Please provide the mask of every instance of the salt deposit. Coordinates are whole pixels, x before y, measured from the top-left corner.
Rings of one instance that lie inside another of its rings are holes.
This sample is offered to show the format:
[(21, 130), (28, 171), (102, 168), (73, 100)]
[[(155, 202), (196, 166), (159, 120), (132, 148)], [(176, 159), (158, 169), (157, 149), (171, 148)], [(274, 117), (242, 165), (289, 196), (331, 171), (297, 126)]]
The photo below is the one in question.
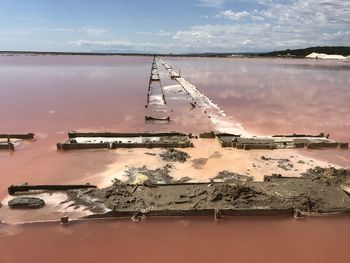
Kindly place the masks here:
[(347, 57), (341, 55), (337, 55), (333, 54), (334, 55), (330, 55), (323, 53), (318, 53), (314, 52), (306, 56), (306, 58), (316, 59), (320, 59), (335, 60), (344, 60), (349, 59), (349, 56)]
[[(209, 98), (204, 94), (198, 90), (195, 86), (190, 83), (185, 79), (169, 65), (160, 59), (159, 60), (160, 62), (165, 68), (168, 72), (170, 76), (176, 80), (187, 94), (189, 95), (192, 100), (192, 103), (201, 109), (208, 117), (215, 126), (216, 130), (219, 132), (238, 134), (249, 136), (250, 134), (243, 128), (242, 124), (235, 122), (231, 119), (227, 117), (226, 113), (216, 104)], [(176, 86), (170, 86), (173, 88)]]

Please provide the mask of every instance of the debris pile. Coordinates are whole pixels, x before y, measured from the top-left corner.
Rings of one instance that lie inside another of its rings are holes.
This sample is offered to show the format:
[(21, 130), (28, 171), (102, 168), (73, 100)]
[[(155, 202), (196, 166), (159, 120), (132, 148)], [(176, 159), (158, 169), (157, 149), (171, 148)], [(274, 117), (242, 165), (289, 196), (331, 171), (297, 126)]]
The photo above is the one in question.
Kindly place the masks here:
[(304, 178), (310, 178), (314, 180), (318, 180), (330, 185), (330, 184), (338, 186), (342, 184), (350, 184), (350, 169), (337, 169), (333, 167), (324, 168), (320, 167), (316, 167), (314, 168), (308, 169), (306, 172), (302, 174), (303, 179)]
[(293, 169), (294, 167), (293, 163), (287, 158), (272, 158), (263, 156), (262, 155), (261, 160), (273, 162), (277, 162), (277, 167), (281, 168), (282, 169), (287, 171)]
[(210, 180), (217, 181), (221, 181), (229, 183), (236, 182), (250, 182), (254, 180), (252, 176), (243, 175), (236, 173), (224, 170), (224, 171), (219, 172), (217, 176), (214, 177)]
[(124, 182), (124, 183), (129, 184), (141, 184), (146, 181), (148, 181), (154, 184), (165, 184), (174, 183), (173, 177), (169, 175), (172, 168), (171, 164), (166, 164), (166, 165), (160, 168), (154, 169), (149, 169), (145, 166), (136, 168), (132, 167), (126, 170), (124, 173), (123, 178), (127, 178)]
[[(220, 200), (224, 200), (224, 201), (232, 204), (233, 205), (238, 204), (242, 205), (243, 204), (250, 204), (254, 203), (258, 199), (268, 199), (266, 194), (260, 190), (259, 190), (254, 187), (243, 184), (224, 184), (218, 185), (213, 187), (209, 193), (210, 201), (215, 202)], [(270, 200), (266, 200), (266, 202), (270, 202)]]
[(190, 158), (189, 154), (188, 154), (185, 152), (173, 149), (174, 148), (169, 148), (171, 149), (168, 149), (163, 153), (160, 154), (161, 159), (168, 162), (179, 162), (183, 163), (187, 161), (188, 158)]

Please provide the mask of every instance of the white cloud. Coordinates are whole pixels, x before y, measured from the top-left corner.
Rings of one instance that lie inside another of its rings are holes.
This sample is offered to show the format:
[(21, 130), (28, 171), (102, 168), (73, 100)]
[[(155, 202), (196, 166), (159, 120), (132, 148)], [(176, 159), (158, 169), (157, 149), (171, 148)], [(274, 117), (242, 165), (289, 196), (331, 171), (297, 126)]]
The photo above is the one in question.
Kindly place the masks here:
[[(224, 25), (216, 25), (194, 26), (189, 30), (177, 32), (173, 38), (179, 41), (184, 47), (203, 50), (215, 50), (222, 51), (226, 50), (237, 51), (243, 46), (257, 46), (270, 38), (263, 33), (272, 28), (269, 24), (249, 24), (243, 25), (237, 24), (233, 25), (228, 24)], [(259, 43), (255, 43), (256, 38), (260, 38)]]
[(335, 44), (344, 45), (350, 42), (350, 30), (338, 33), (324, 35), (312, 29), (296, 28), (286, 25), (282, 26), (265, 23), (250, 23), (248, 24), (237, 24), (194, 26), (187, 30), (177, 32), (173, 38), (180, 43), (186, 48), (202, 51), (252, 51), (257, 51), (304, 47), (316, 45), (331, 45)]
[(71, 33), (75, 32), (75, 30), (71, 28), (35, 28), (32, 30), (37, 31), (46, 31), (61, 32), (66, 32)]
[(121, 40), (102, 41), (94, 41), (79, 39), (81, 40), (70, 41), (69, 44), (75, 46), (79, 47), (90, 46), (110, 47), (122, 47), (120, 46), (127, 47), (132, 46), (132, 43), (127, 41)]
[(219, 17), (227, 18), (228, 19), (237, 21), (245, 17), (251, 16), (250, 15), (250, 13), (246, 11), (239, 12), (235, 12), (231, 10), (220, 11)]
[(264, 3), (265, 8), (261, 12), (261, 16), (274, 20), (277, 23), (296, 25), (308, 25), (315, 24), (325, 26), (330, 26), (329, 24), (345, 26), (349, 27), (350, 19), (350, 1), (346, 0), (296, 0), (285, 3), (280, 3), (277, 1), (271, 1), (271, 0)]
[(102, 28), (90, 27), (74, 28), (56, 27), (36, 27), (28, 28), (22, 27), (24, 28), (7, 28), (3, 30), (1, 30), (1, 32), (11, 34), (29, 34), (35, 32), (53, 32), (74, 33), (80, 33), (98, 36), (108, 34), (110, 31), (106, 29)]
[(255, 51), (305, 47), (316, 45), (349, 45), (350, 41), (350, 1), (346, 0), (294, 0), (290, 1), (272, 0), (259, 0), (263, 8), (259, 10), (256, 9), (237, 12), (230, 10), (226, 10), (219, 13), (218, 17), (225, 18), (236, 22), (233, 24), (200, 25), (189, 28), (185, 30), (178, 31), (172, 38), (179, 42), (188, 49), (219, 51)]
[(90, 27), (84, 27), (78, 30), (78, 31), (88, 34), (99, 36), (100, 35), (104, 35), (110, 33), (110, 31), (106, 29), (102, 28)]
[(137, 32), (135, 33), (140, 34), (155, 36), (162, 37), (166, 36), (170, 36), (174, 33), (170, 32), (169, 32), (162, 30), (160, 30), (156, 32), (145, 31)]
[(213, 7), (217, 8), (222, 7), (225, 2), (230, 1), (228, 0), (197, 0), (197, 4), (194, 5), (198, 6)]
[[(221, 11), (218, 16), (225, 19), (225, 24), (215, 24), (199, 25), (172, 32), (161, 30), (153, 32), (136, 32), (142, 35), (156, 36), (160, 38), (152, 38), (152, 43), (142, 42), (142, 40), (135, 42), (120, 40), (101, 41), (83, 40), (78, 40), (70, 42), (72, 46), (89, 48), (93, 50), (112, 48), (122, 50), (134, 50), (168, 52), (204, 52), (209, 51), (224, 52), (265, 51), (292, 48), (297, 48), (320, 45), (350, 45), (350, 1), (346, 0), (292, 0), (288, 1), (274, 0), (259, 0), (261, 4), (258, 8), (249, 10), (235, 11), (230, 9)], [(226, 0), (199, 0), (199, 4), (212, 7), (222, 7)]]
[(78, 40), (70, 41), (68, 44), (71, 46), (82, 48), (86, 48), (90, 50), (101, 50), (101, 51), (105, 50), (128, 51), (164, 51), (167, 49), (171, 48), (171, 45), (166, 45), (154, 43), (141, 42), (132, 42), (125, 40), (116, 40), (102, 41), (88, 40), (80, 39)]
[(205, 15), (199, 14), (201, 15), (197, 15), (201, 18), (208, 19), (209, 17), (209, 15)]

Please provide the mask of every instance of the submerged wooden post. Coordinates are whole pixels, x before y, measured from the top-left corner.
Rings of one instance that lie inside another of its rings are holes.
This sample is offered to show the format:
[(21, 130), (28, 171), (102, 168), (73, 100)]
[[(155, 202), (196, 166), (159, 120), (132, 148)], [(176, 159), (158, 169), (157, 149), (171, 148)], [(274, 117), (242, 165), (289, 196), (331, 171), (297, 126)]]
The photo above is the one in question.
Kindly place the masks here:
[(10, 142), (8, 144), (9, 150), (10, 150), (14, 151), (15, 149), (14, 144)]
[(295, 209), (294, 212), (294, 217), (295, 219), (299, 219), (304, 218), (304, 216), (300, 210), (299, 209)]
[(60, 219), (61, 223), (61, 224), (65, 225), (69, 223), (69, 217), (68, 216), (65, 216), (61, 217), (61, 221)]
[(215, 209), (214, 212), (214, 216), (215, 220), (219, 220), (223, 218), (222, 217), (221, 210), (219, 209)]

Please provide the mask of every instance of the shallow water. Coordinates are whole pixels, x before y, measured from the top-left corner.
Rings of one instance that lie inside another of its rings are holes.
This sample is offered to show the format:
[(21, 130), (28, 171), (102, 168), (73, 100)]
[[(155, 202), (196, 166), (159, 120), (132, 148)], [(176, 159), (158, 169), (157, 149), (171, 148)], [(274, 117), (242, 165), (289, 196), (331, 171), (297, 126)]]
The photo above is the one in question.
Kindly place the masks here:
[(276, 217), (278, 218), (235, 218), (218, 222), (211, 218), (185, 219), (149, 219), (135, 224), (129, 220), (116, 220), (100, 222), (81, 223), (62, 227), (58, 224), (9, 227), (5, 228), (0, 226), (1, 262), (73, 262), (77, 263), (104, 262), (238, 262), (261, 262), (278, 263), (311, 262), (324, 263), (333, 262), (344, 263), (349, 261), (350, 252), (348, 246), (350, 240), (349, 217), (329, 218), (316, 218), (301, 220)]
[[(187, 100), (176, 99), (177, 94), (167, 94), (175, 99), (168, 101), (168, 111), (171, 111), (171, 123), (163, 125), (148, 125), (144, 123), (146, 98), (152, 58), (147, 57), (93, 56), (0, 56), (1, 101), (0, 110), (1, 127), (0, 132), (36, 132), (39, 138), (36, 142), (26, 142), (14, 153), (0, 152), (1, 174), (5, 175), (0, 182), (0, 197), (4, 196), (7, 185), (26, 182), (33, 183), (86, 182), (92, 175), (105, 170), (107, 165), (115, 161), (116, 153), (102, 150), (98, 155), (89, 152), (69, 153), (56, 153), (55, 144), (66, 139), (66, 133), (71, 130), (158, 131), (204, 132), (213, 128), (212, 123), (201, 114), (191, 110)], [(331, 133), (331, 137), (339, 140), (350, 141), (350, 107), (350, 63), (330, 61), (275, 59), (222, 59), (200, 58), (164, 58), (168, 63), (181, 71), (182, 75), (216, 103), (235, 121), (242, 123), (248, 131), (259, 134), (308, 133), (315, 134), (321, 132)], [(349, 167), (350, 159), (350, 151), (308, 151), (310, 156), (319, 156), (324, 160)], [(164, 68), (158, 63), (163, 86), (178, 84), (168, 77)]]
[(173, 130), (187, 132), (199, 132), (207, 129), (210, 124), (207, 120), (195, 115), (183, 119), (183, 111), (182, 107), (172, 113), (172, 123), (165, 125), (148, 125), (144, 123), (146, 98), (152, 58), (147, 57), (87, 56), (0, 56), (1, 101), (0, 110), (0, 132), (4, 133), (19, 132), (35, 132), (38, 136), (38, 140), (34, 142), (24, 142), (15, 153), (0, 152), (1, 175), (5, 175), (0, 181), (0, 198), (5, 195), (7, 186), (27, 182), (31, 184), (46, 183), (95, 183), (89, 177), (106, 169), (106, 166), (114, 161), (117, 153), (108, 151), (102, 151), (98, 154), (89, 151), (83, 152), (57, 153), (55, 143), (66, 140), (68, 131), (75, 130), (122, 131), (126, 132), (149, 131), (166, 131)]
[[(299, 133), (308, 134), (329, 133), (333, 139), (350, 142), (350, 63), (341, 61), (326, 61), (302, 59), (249, 59), (167, 58), (170, 64), (179, 69), (184, 77), (217, 103), (225, 112), (235, 120), (243, 124), (248, 131), (256, 134), (265, 135)], [(311, 156), (319, 156), (324, 160), (330, 161), (350, 168), (350, 151), (321, 151), (305, 152)]]
[(102, 151), (96, 156), (88, 152), (72, 153), (57, 153), (55, 144), (67, 138), (66, 133), (71, 130), (89, 129), (142, 130), (143, 108), (145, 90), (144, 86), (148, 79), (150, 58), (102, 57), (39, 56), (35, 57), (18, 56), (16, 57), (0, 57), (0, 77), (2, 81), (0, 92), (2, 101), (0, 108), (1, 132), (34, 132), (38, 134), (38, 140), (34, 142), (25, 142), (14, 153), (0, 152), (1, 179), (0, 184), (0, 196), (4, 194), (8, 185), (26, 182), (33, 183), (73, 183), (101, 170), (104, 166), (111, 162), (114, 157), (110, 152)]
[[(0, 112), (0, 132), (35, 132), (39, 137), (37, 141), (23, 143), (14, 153), (0, 152), (0, 197), (5, 196), (7, 187), (11, 184), (28, 183), (79, 183), (92, 182), (93, 175), (107, 170), (108, 166), (119, 158), (118, 153), (111, 151), (84, 151), (64, 153), (57, 152), (55, 144), (66, 139), (69, 130), (157, 131), (175, 130), (186, 132), (201, 132), (213, 128), (210, 121), (190, 110), (187, 102), (180, 99), (169, 102), (168, 106), (172, 111), (172, 122), (168, 125), (146, 125), (144, 121), (146, 96), (152, 59), (143, 57), (89, 56), (19, 56), (5, 57), (0, 58), (1, 99)], [(229, 258), (239, 262), (348, 262), (349, 255), (348, 246), (350, 235), (347, 217), (301, 220), (266, 218), (249, 219), (239, 218), (218, 222), (208, 219), (174, 219), (150, 220), (136, 224), (126, 221), (79, 224), (67, 227), (40, 225), (20, 227), (0, 226), (1, 262), (43, 261), (50, 256), (50, 262), (100, 262), (121, 256), (123, 262), (202, 262), (225, 261)], [(301, 60), (254, 59), (165, 58), (170, 65), (180, 68), (182, 75), (215, 102), (234, 120), (243, 124), (248, 131), (259, 134), (293, 133), (331, 133), (333, 139), (350, 141), (349, 103), (350, 99), (350, 65), (340, 62)], [(331, 150), (306, 152), (311, 155), (349, 167), (350, 151)], [(177, 84), (169, 79), (162, 82), (163, 86)], [(59, 253), (60, 257), (51, 257)]]

